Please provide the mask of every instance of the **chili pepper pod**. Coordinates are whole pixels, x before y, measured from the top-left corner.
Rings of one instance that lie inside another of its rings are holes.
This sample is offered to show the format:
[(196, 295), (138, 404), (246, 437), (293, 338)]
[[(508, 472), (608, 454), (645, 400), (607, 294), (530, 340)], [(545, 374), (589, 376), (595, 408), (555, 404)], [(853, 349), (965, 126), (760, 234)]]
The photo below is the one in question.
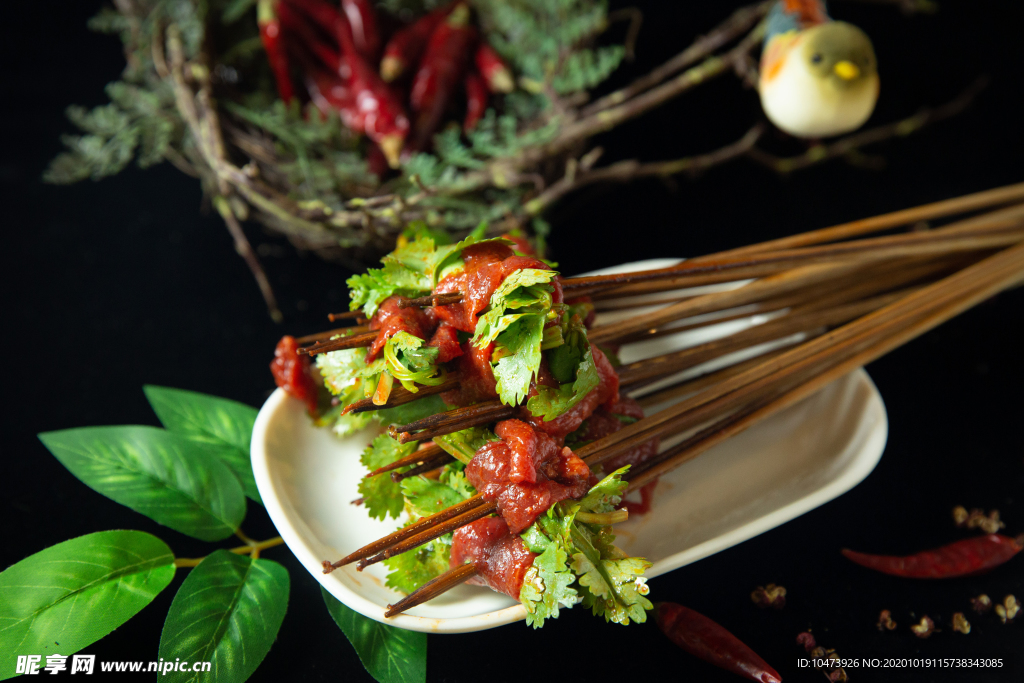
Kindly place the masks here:
[(279, 7), (279, 18), (287, 50), (296, 55), (299, 62), (303, 64), (303, 69), (307, 76), (313, 67), (308, 63), (307, 55), (312, 55), (324, 67), (333, 72), (337, 72), (341, 63), (341, 55), (307, 20), (305, 16), (301, 15), (287, 3), (282, 3)]
[(842, 549), (843, 556), (860, 565), (889, 575), (911, 578), (949, 578), (972, 575), (990, 570), (1006, 562), (1021, 551), (1024, 547), (1014, 538), (998, 534), (982, 536), (966, 539), (933, 549), (907, 556), (894, 556), (874, 555)]
[(364, 133), (378, 145), (392, 168), (399, 167), (401, 150), (410, 127), (409, 119), (399, 98), (380, 77), (359, 52), (353, 39), (339, 26), (338, 38), (342, 48), (342, 60), (339, 73), (351, 88), (355, 106), (341, 111), (343, 122), (350, 128)]
[(380, 66), (380, 74), (384, 81), (391, 82), (406, 72), (408, 68), (418, 63), (431, 36), (440, 23), (448, 16), (452, 9), (450, 5), (435, 10), (396, 32), (386, 44)]
[(381, 50), (381, 37), (376, 13), (371, 3), (367, 0), (341, 0), (341, 7), (349, 28), (355, 46), (360, 55), (371, 63), (376, 63)]
[(431, 137), (443, 121), (445, 112), (464, 76), (472, 49), (477, 37), (476, 30), (470, 23), (470, 12), (467, 5), (459, 3), (444, 21), (439, 24), (431, 36), (413, 81), (410, 97), (411, 108), (417, 113), (412, 142), (413, 149), (426, 149)]
[(723, 627), (707, 617), (686, 607), (674, 603), (664, 602), (655, 604), (656, 624), (670, 640), (685, 651), (714, 665), (751, 680), (763, 683), (781, 683), (782, 679), (777, 672), (745, 644)]
[(347, 22), (337, 8), (324, 0), (282, 0), (291, 6), (311, 20), (322, 31), (328, 36), (335, 36), (339, 20), (343, 21), (347, 27)]
[(276, 0), (260, 0), (257, 9), (257, 19), (261, 40), (275, 79), (277, 90), (282, 101), (289, 104), (295, 95), (290, 75), (290, 67), (286, 52), (281, 40), (281, 28), (279, 19), (275, 10)]
[(494, 93), (508, 93), (513, 91), (515, 86), (511, 72), (501, 58), (486, 41), (481, 41), (475, 52), (474, 59), (477, 68), (485, 80), (490, 91)]
[(318, 386), (312, 375), (310, 357), (298, 355), (298, 345), (296, 339), (290, 336), (283, 336), (275, 349), (275, 356), (270, 366), (276, 384), (289, 395), (306, 403), (308, 411), (312, 414), (316, 414), (318, 406)]
[(466, 94), (466, 111), (463, 128), (466, 133), (474, 129), (486, 110), (488, 99), (488, 91), (482, 76), (471, 69), (465, 78), (464, 83)]

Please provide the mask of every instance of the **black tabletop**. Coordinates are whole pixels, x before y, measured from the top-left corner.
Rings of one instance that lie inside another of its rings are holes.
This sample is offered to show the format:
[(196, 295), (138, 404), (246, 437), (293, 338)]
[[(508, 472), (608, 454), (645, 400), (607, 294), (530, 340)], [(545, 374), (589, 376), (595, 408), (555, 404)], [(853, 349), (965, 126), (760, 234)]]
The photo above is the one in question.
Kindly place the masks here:
[[(83, 486), (34, 437), (40, 431), (100, 424), (157, 424), (140, 390), (145, 382), (216, 394), (259, 406), (274, 386), (266, 367), (277, 339), (286, 332), (301, 334), (324, 328), (324, 314), (344, 305), (346, 270), (293, 250), (285, 241), (249, 226), (287, 318), (282, 326), (270, 322), (256, 287), (219, 219), (205, 208), (197, 183), (167, 165), (67, 187), (44, 186), (39, 176), (71, 127), (61, 113), (68, 104), (100, 104), (103, 84), (118, 77), (122, 62), (117, 40), (87, 32), (84, 22), (101, 2), (7, 3), (2, 24), (3, 92), (0, 179), (3, 190), (5, 359), (9, 393), (3, 411), (1, 568), (54, 543), (94, 531), (129, 527), (157, 534), (180, 556), (203, 555), (209, 546), (156, 524)], [(917, 582), (876, 575), (843, 559), (840, 547), (900, 555), (963, 538), (949, 515), (954, 505), (1000, 510), (1010, 534), (1024, 533), (1024, 441), (1020, 432), (1024, 359), (1020, 338), (1024, 290), (999, 296), (868, 366), (889, 411), (889, 440), (879, 466), (854, 490), (778, 528), (651, 582), (652, 598), (683, 603), (720, 622), (756, 650), (789, 681), (820, 681), (821, 673), (799, 668), (796, 634), (811, 628), (820, 644), (850, 658), (1003, 658), (1003, 669), (848, 669), (852, 681), (1012, 681), (1024, 676), (1024, 619), (1010, 626), (969, 612), (969, 597), (1024, 595), (1024, 558), (979, 577)], [(873, 37), (881, 67), (882, 95), (872, 125), (952, 99), (979, 75), (991, 75), (992, 83), (968, 112), (914, 135), (866, 150), (885, 159), (881, 169), (836, 162), (782, 178), (743, 159), (694, 179), (599, 187), (568, 197), (553, 213), (552, 254), (566, 274), (643, 258), (700, 254), (1023, 180), (1024, 136), (1021, 113), (1024, 14), (1019, 3), (947, 0), (936, 15), (907, 17), (888, 4), (834, 2), (833, 13), (860, 25)], [(518, 680), (527, 675), (583, 680), (675, 678), (726, 682), (736, 679), (677, 650), (650, 624), (620, 628), (576, 608), (536, 632), (519, 623), (468, 635), (429, 636), (428, 681)], [(609, 161), (635, 154), (652, 160), (708, 151), (739, 137), (759, 115), (756, 95), (723, 78), (602, 139)], [(324, 608), (317, 583), (283, 547), (264, 554), (286, 565), (293, 579), (289, 610), (277, 641), (252, 681), (370, 680)], [(662, 61), (725, 16), (735, 3), (642, 3), (645, 20), (635, 64), (623, 65), (616, 84)], [(161, 624), (184, 570), (152, 605), (87, 651), (107, 660), (156, 659)], [(789, 589), (784, 610), (759, 610), (750, 600), (751, 589), (772, 581)], [(264, 510), (251, 503), (245, 531), (256, 539), (276, 535)], [(942, 630), (925, 641), (906, 627), (927, 613)], [(964, 610), (974, 625), (969, 636), (953, 632), (948, 620)], [(882, 634), (875, 627), (880, 609), (891, 609), (899, 628)]]

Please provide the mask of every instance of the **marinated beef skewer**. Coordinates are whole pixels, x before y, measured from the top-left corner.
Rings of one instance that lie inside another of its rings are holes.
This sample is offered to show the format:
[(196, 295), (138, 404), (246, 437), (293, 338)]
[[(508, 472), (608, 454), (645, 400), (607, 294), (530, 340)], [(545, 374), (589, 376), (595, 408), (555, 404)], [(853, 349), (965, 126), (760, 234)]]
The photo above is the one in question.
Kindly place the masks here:
[[(636, 490), (730, 437), (810, 395), (849, 372), (868, 363), (1004, 289), (1024, 282), (1024, 245), (1019, 245), (985, 261), (984, 268), (977, 268), (959, 278), (953, 276), (931, 288), (922, 296), (916, 297), (915, 305), (906, 305), (913, 295), (891, 305), (889, 321), (884, 315), (876, 317), (876, 329), (867, 328), (860, 337), (854, 336), (826, 351), (826, 356), (831, 356), (829, 364), (791, 388), (773, 397), (760, 399), (707, 427), (678, 445), (667, 449), (625, 476), (630, 481), (629, 490)], [(479, 570), (474, 564), (457, 566), (430, 582), (430, 590), (416, 591), (388, 608), (386, 616), (391, 617), (426, 601), (475, 575)]]
[[(815, 339), (767, 360), (669, 409), (628, 426), (604, 439), (579, 449), (577, 453), (590, 466), (599, 464), (650, 438), (654, 434), (665, 436), (677, 433), (739, 407), (746, 401), (760, 400), (801, 378), (798, 373), (822, 373), (822, 363), (834, 362), (841, 352), (859, 352), (879, 336), (899, 331), (908, 321), (944, 306), (950, 310), (965, 289), (980, 279), (983, 284), (993, 282), (1005, 286), (1009, 278), (1020, 279), (1024, 246), (1018, 246), (983, 261), (943, 280), (906, 296), (827, 335)], [(363, 549), (349, 556), (348, 562), (380, 551), (393, 544), (394, 539), (383, 539), (373, 544), (373, 551)], [(462, 510), (485, 506), (474, 498), (459, 505)], [(418, 529), (432, 526), (431, 517), (416, 524)], [(406, 550), (416, 546), (411, 541), (401, 545)], [(430, 534), (424, 532), (420, 538), (426, 543)], [(904, 334), (900, 339), (912, 339)]]

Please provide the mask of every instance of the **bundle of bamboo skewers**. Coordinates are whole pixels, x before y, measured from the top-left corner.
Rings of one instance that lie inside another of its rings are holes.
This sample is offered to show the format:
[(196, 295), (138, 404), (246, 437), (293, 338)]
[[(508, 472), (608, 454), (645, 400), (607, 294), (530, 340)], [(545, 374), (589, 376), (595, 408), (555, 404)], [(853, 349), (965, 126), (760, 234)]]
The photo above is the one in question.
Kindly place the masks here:
[[(1024, 282), (1024, 184), (1018, 184), (685, 261), (667, 269), (562, 279), (566, 297), (590, 296), (597, 308), (623, 318), (593, 327), (587, 336), (595, 344), (616, 346), (762, 315), (764, 323), (681, 350), (619, 366), (620, 390), (634, 396), (645, 409), (661, 409), (575, 451), (591, 469), (654, 438), (675, 443), (628, 471), (629, 491), (639, 489), (680, 465), (995, 294)], [(437, 514), (421, 519), (334, 562), (324, 561), (324, 573), (357, 561), (359, 569), (418, 547), (497, 510), (479, 494)], [(390, 426), (389, 433), (400, 442), (418, 441), (511, 417), (515, 409), (495, 401), (455, 409), (408, 424)], [(384, 616), (392, 617), (434, 597), (476, 575), (475, 565), (467, 564), (450, 570), (389, 607)], [(429, 446), (367, 476), (378, 476), (390, 471), (396, 480), (442, 467), (453, 458), (436, 446)], [(377, 333), (359, 326), (337, 339), (338, 329), (300, 339), (308, 355), (371, 344)], [(397, 387), (382, 406), (366, 399), (350, 406), (351, 411), (375, 410), (399, 405), (455, 387), (459, 378), (453, 374), (443, 384), (413, 393)], [(428, 306), (459, 301), (460, 292), (411, 300), (408, 305)], [(719, 364), (745, 353), (746, 359), (693, 377), (693, 371), (716, 360)], [(940, 228), (919, 229), (922, 222), (962, 216)], [(914, 231), (867, 237), (903, 226), (914, 226)], [(702, 293), (687, 288), (720, 285)], [(393, 471), (411, 464), (417, 467), (400, 474)], [(652, 302), (651, 295), (668, 293)]]

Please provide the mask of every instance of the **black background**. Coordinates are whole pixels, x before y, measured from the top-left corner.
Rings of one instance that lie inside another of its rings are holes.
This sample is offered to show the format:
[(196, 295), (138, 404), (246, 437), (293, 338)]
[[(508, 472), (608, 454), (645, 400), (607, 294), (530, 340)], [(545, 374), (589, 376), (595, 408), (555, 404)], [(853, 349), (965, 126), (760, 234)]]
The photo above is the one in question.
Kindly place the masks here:
[[(118, 41), (84, 29), (99, 1), (6, 3), (0, 27), (3, 73), (0, 162), (3, 236), (4, 377), (1, 567), (65, 539), (104, 529), (135, 528), (163, 537), (178, 556), (200, 556), (211, 547), (171, 531), (100, 496), (77, 481), (34, 438), (39, 431), (99, 424), (157, 424), (140, 390), (143, 383), (174, 385), (259, 405), (274, 386), (266, 367), (278, 336), (323, 329), (325, 313), (343, 306), (345, 273), (249, 226), (286, 314), (285, 325), (274, 325), (218, 217), (202, 212), (199, 185), (167, 165), (68, 187), (45, 186), (38, 178), (70, 127), (61, 114), (68, 104), (100, 104), (103, 84), (117, 77), (123, 64)], [(949, 517), (953, 505), (1000, 509), (1012, 535), (1024, 531), (1024, 444), (1020, 432), (1024, 290), (1003, 294), (868, 367), (890, 412), (890, 438), (881, 463), (866, 481), (845, 495), (771, 532), (651, 582), (653, 599), (680, 601), (725, 625), (774, 665), (787, 681), (821, 681), (821, 674), (797, 667), (796, 633), (812, 627), (820, 643), (846, 657), (1002, 657), (1003, 670), (850, 670), (851, 681), (1011, 681), (1024, 677), (1024, 623), (1003, 627), (993, 615), (973, 617), (967, 599), (979, 593), (1024, 597), (1024, 558), (982, 577), (918, 583), (873, 574), (842, 559), (840, 547), (900, 554), (963, 538)], [(1024, 136), (1021, 109), (1024, 13), (1018, 2), (945, 2), (935, 16), (905, 17), (892, 6), (833, 2), (833, 14), (862, 26), (874, 39), (882, 71), (882, 95), (872, 125), (949, 100), (982, 73), (994, 81), (968, 113), (913, 136), (873, 148), (888, 161), (880, 172), (834, 163), (782, 179), (743, 160), (694, 180), (598, 188), (568, 198), (553, 215), (552, 254), (567, 273), (655, 256), (699, 254), (1023, 180)], [(583, 679), (690, 677), (711, 681), (736, 679), (678, 651), (650, 624), (625, 628), (604, 623), (577, 608), (535, 632), (520, 624), (468, 635), (430, 637), (429, 681), (518, 680), (525, 675)], [(610, 161), (630, 154), (656, 160), (706, 151), (738, 138), (759, 115), (756, 95), (729, 78), (708, 85), (603, 138)], [(281, 547), (265, 554), (287, 566), (293, 579), (289, 610), (277, 642), (252, 680), (368, 680), (351, 648), (326, 614), (316, 581)], [(725, 17), (735, 3), (646, 3), (637, 63), (621, 68), (616, 83), (647, 70)], [(87, 650), (102, 660), (155, 659), (162, 621), (184, 570), (170, 588), (127, 624)], [(782, 612), (754, 608), (748, 592), (767, 581), (786, 585), (790, 600)], [(276, 535), (263, 509), (251, 504), (245, 530), (256, 539)], [(943, 630), (925, 642), (910, 634), (911, 615), (933, 617)], [(968, 637), (952, 632), (948, 622), (954, 611), (967, 611), (974, 627)], [(873, 626), (881, 608), (891, 609), (900, 628), (882, 635)]]

